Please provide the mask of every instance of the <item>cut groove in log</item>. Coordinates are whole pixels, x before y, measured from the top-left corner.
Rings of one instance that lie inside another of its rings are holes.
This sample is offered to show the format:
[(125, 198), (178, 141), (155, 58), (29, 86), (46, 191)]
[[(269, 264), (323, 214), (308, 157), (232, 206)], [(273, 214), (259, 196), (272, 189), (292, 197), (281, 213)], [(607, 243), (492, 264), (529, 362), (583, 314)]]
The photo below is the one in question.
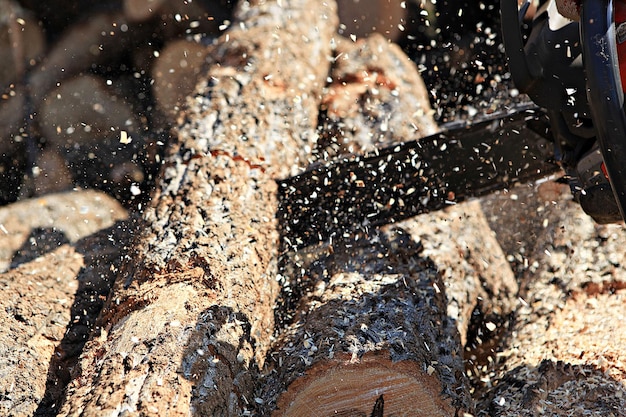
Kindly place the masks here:
[[(294, 321), (280, 337), (271, 356), (273, 369), (268, 374), (260, 397), (268, 402), (261, 409), (260, 415), (303, 415), (370, 415), (379, 395), (383, 394), (385, 415), (452, 415), (473, 410), (461, 356), (472, 315), (478, 311), (494, 320), (499, 332), (502, 324), (515, 305), (517, 286), (513, 275), (476, 202), (457, 206), (445, 212), (435, 213), (402, 223), (404, 232), (390, 230), (387, 235), (370, 230), (349, 238), (349, 231), (337, 234), (345, 239), (295, 253), (292, 264), (286, 264), (285, 274), (296, 278), (288, 287), (305, 293)], [(399, 49), (378, 35), (355, 43), (339, 41), (336, 53), (338, 57), (332, 70), (332, 82), (323, 102), (322, 132), (325, 140), (319, 153), (321, 158), (330, 158), (338, 154), (363, 152), (394, 141), (413, 139), (418, 135), (432, 133), (437, 128), (432, 119), (425, 88), (414, 66)], [(412, 393), (398, 402), (395, 393), (404, 391), (409, 380)], [(373, 381), (368, 378), (369, 371), (386, 377)], [(435, 323), (437, 336), (430, 334), (429, 323)], [(360, 374), (360, 384), (339, 382), (357, 379)]]

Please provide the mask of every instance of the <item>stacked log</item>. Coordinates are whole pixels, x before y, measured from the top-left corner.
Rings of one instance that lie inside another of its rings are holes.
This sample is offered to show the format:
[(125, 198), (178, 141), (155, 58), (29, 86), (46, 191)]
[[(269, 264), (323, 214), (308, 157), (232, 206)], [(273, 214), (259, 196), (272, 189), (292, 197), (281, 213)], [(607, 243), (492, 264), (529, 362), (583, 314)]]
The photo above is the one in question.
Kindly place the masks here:
[[(451, 416), (474, 411), (469, 383), (465, 376), (463, 357), (470, 319), (479, 310), (481, 318), (491, 317), (501, 325), (514, 306), (517, 286), (511, 271), (476, 202), (444, 213), (429, 215), (401, 224), (402, 229), (394, 228), (349, 236), (348, 230), (335, 234), (343, 239), (293, 254), (285, 270), (290, 279), (288, 288), (309, 288), (298, 304), (292, 322), (278, 338), (259, 397), (263, 401), (258, 415), (294, 416), (299, 415), (382, 415)], [(323, 137), (318, 155), (328, 158), (338, 154), (359, 153), (436, 131), (425, 89), (416, 69), (399, 49), (378, 35), (356, 43), (339, 41), (331, 82), (324, 100)]]
[[(33, 15), (10, 0), (4, 0), (0, 6), (0, 44), (2, 48), (0, 64), (0, 152), (0, 175), (3, 179), (0, 191), (0, 203), (14, 201), (19, 195), (28, 196), (69, 189), (73, 186), (94, 187), (106, 191), (128, 205), (140, 204), (153, 181), (169, 126), (151, 95), (151, 70), (160, 49), (166, 44), (187, 37), (198, 42), (222, 31), (231, 7), (223, 2), (164, 2), (145, 16), (141, 13), (147, 2), (133, 2), (122, 10), (111, 2), (103, 2), (97, 11), (86, 8), (79, 10), (74, 3), (44, 5), (22, 1), (43, 14), (39, 23)], [(66, 22), (57, 21), (56, 17), (64, 14)]]
[(212, 64), (187, 102), (187, 108), (164, 162), (161, 181), (143, 216), (145, 226), (101, 316), (100, 331), (85, 348), (76, 377), (70, 386), (60, 415), (91, 415), (135, 413), (146, 415), (246, 415), (254, 402), (253, 383), (258, 368), (262, 367), (273, 333), (273, 307), (278, 290), (277, 275), (278, 235), (276, 225), (276, 178), (292, 175), (309, 160), (314, 143), (320, 92), (328, 72), (331, 40), (337, 24), (336, 11), (332, 2), (286, 1), (240, 2), (233, 25), (210, 52)]
[[(625, 263), (623, 225), (597, 225), (572, 201), (568, 187), (545, 183), (535, 190), (516, 190), (514, 204), (522, 204), (527, 224), (540, 231), (534, 244), (528, 245), (523, 255), (522, 268), (525, 283), (522, 293), (523, 302), (517, 311), (508, 340), (497, 356), (497, 361), (483, 378), (485, 385), (481, 416), (532, 416), (542, 414), (556, 416), (585, 415), (593, 416), (626, 415), (626, 391), (624, 387), (626, 368), (622, 359), (626, 336), (622, 326), (626, 285), (619, 271)], [(488, 205), (493, 222), (504, 242), (509, 231), (509, 225), (517, 211), (508, 209), (512, 206), (509, 195), (492, 199), (497, 203)]]
[(101, 307), (112, 285), (116, 267), (121, 264), (127, 232), (122, 222), (126, 217), (125, 210), (109, 196), (92, 191), (50, 195), (43, 199), (35, 199), (18, 202), (0, 209), (1, 239), (0, 267), (4, 272), (0, 276), (0, 304), (4, 315), (0, 332), (0, 412), (4, 416), (17, 416), (54, 414), (62, 397), (62, 389), (69, 381), (69, 372), (88, 337)]
[[(484, 214), (476, 201), (380, 230), (341, 231), (341, 238), (293, 253), (277, 232), (276, 180), (298, 172), (309, 164), (347, 153), (358, 154), (436, 131), (427, 92), (412, 62), (381, 37), (344, 39), (334, 34), (337, 24), (332, 3), (297, 0), (240, 2), (231, 28), (215, 42), (195, 36), (158, 47), (139, 48), (132, 59), (132, 77), (109, 77), (125, 49), (147, 38), (169, 39), (203, 25), (220, 32), (226, 24), (205, 14), (202, 2), (127, 1), (125, 11), (101, 13), (59, 37), (47, 60), (19, 60), (21, 38), (8, 44), (19, 65), (0, 103), (13, 143), (39, 133), (41, 152), (32, 177), (34, 192), (71, 187), (78, 166), (89, 183), (141, 181), (136, 153), (165, 143), (148, 136), (156, 129), (165, 132), (164, 117), (179, 121), (165, 158), (152, 154), (154, 164), (164, 161), (155, 194), (138, 206), (145, 210), (139, 226), (113, 222), (126, 217), (120, 206), (94, 193), (74, 193), (23, 202), (0, 211), (0, 293), (6, 315), (0, 334), (0, 413), (8, 415), (436, 415), (625, 415), (622, 314), (625, 285), (618, 271), (623, 262), (621, 228), (594, 225), (549, 182), (528, 200), (514, 189)], [(129, 98), (135, 76), (146, 79), (151, 67), (157, 112), (141, 97)], [(523, 284), (518, 301), (518, 285), (487, 222), (491, 222)], [(0, 6), (0, 14), (9, 9), (9, 22), (27, 25), (28, 15)], [(141, 229), (131, 246), (128, 227)], [(103, 167), (81, 159), (101, 161), (114, 154)], [(506, 320), (515, 312), (510, 329)]]
[(5, 204), (16, 200), (19, 195), (19, 189), (28, 161), (26, 152), (28, 148), (27, 144), (29, 133), (26, 127), (27, 119), (23, 109), (27, 107), (27, 100), (26, 87), (22, 84), (27, 71), (36, 63), (44, 51), (45, 45), (44, 35), (35, 17), (12, 0), (1, 0), (0, 5), (0, 182), (0, 204)]

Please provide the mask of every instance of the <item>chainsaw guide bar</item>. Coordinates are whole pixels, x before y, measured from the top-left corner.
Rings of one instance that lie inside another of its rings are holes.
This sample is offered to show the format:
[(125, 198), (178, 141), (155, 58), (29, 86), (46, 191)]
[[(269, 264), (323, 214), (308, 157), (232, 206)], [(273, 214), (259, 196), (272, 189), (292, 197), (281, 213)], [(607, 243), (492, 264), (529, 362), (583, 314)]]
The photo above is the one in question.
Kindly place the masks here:
[(443, 125), (441, 133), (390, 146), (363, 156), (343, 156), (326, 164), (314, 166), (301, 174), (278, 182), (280, 207), (278, 214), (282, 235), (289, 246), (299, 248), (331, 239), (338, 239), (368, 228), (396, 222), (416, 215), (441, 209), (473, 197), (477, 197), (521, 183), (538, 180), (556, 172), (560, 167), (551, 159), (554, 151), (549, 122), (544, 111), (533, 104), (527, 102), (466, 122), (454, 122)]

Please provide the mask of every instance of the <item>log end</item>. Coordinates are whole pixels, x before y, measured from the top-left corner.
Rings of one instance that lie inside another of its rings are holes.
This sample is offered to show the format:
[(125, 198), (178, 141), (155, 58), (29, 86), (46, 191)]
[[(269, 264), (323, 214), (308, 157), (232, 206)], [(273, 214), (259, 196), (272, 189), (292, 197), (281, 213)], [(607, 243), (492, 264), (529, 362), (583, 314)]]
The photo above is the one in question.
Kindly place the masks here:
[(273, 417), (318, 416), (418, 416), (455, 416), (455, 408), (450, 404), (450, 400), (442, 397), (440, 383), (436, 377), (418, 368), (415, 362), (407, 361), (394, 362), (379, 355), (367, 355), (357, 361), (351, 361), (349, 356), (318, 364), (308, 371), (306, 376), (298, 379), (278, 399), (277, 408), (272, 415)]

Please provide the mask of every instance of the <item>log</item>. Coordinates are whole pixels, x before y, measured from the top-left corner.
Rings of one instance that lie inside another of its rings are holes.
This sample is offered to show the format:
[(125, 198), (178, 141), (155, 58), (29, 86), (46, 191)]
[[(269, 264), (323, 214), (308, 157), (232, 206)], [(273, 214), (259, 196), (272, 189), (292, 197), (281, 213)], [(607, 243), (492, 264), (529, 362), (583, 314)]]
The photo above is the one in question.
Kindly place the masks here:
[(623, 249), (626, 241), (622, 225), (597, 225), (573, 202), (568, 186), (546, 183), (536, 189), (516, 191), (517, 199), (511, 202), (522, 207), (512, 211), (509, 195), (500, 199), (504, 212), (491, 211), (503, 231), (515, 215), (525, 211), (527, 225), (536, 230), (541, 230), (535, 243), (526, 247), (526, 252), (516, 255), (523, 258), (521, 272), (526, 283), (522, 293), (523, 301), (518, 309), (509, 337), (498, 354), (496, 362), (482, 378), (485, 384), (481, 406), (486, 416), (524, 416), (547, 415), (555, 416), (588, 415), (592, 416), (625, 415), (626, 405), (626, 366), (622, 360), (626, 337), (623, 327), (626, 286), (621, 270), (626, 261)]
[(302, 0), (241, 2), (236, 10), (234, 23), (211, 52), (212, 65), (190, 98), (167, 154), (155, 195), (143, 214), (143, 231), (121, 272), (100, 319), (100, 331), (87, 343), (59, 415), (120, 415), (125, 413), (147, 415), (246, 415), (254, 400), (253, 381), (266, 356), (273, 330), (273, 308), (278, 290), (277, 277), (278, 236), (275, 215), (277, 208), (275, 179), (291, 175), (308, 162), (314, 142), (320, 91), (328, 74), (331, 38), (336, 30), (337, 20), (334, 2)]
[[(382, 407), (385, 415), (456, 415), (473, 410), (469, 384), (464, 375), (463, 352), (472, 315), (489, 316), (499, 327), (511, 311), (517, 292), (515, 279), (476, 202), (441, 213), (432, 213), (401, 224), (402, 229), (393, 228), (349, 237), (348, 231), (336, 234), (344, 239), (294, 254), (291, 264), (287, 263), (284, 272), (290, 278), (284, 298), (287, 304), (296, 302), (288, 298), (304, 294), (292, 322), (278, 340), (261, 389), (259, 415), (373, 415), (373, 407)], [(399, 49), (378, 35), (356, 43), (339, 41), (330, 84), (323, 102), (323, 140), (318, 156), (328, 158), (339, 154), (364, 152), (398, 140), (407, 140), (436, 131), (425, 88), (414, 65)]]
[(407, 5), (400, 0), (375, 0), (362, 3), (358, 0), (338, 0), (338, 6), (339, 16), (341, 24), (340, 29), (340, 33), (347, 37), (363, 38), (373, 33), (379, 33), (393, 41), (397, 41), (406, 24), (407, 18)]
[(201, 73), (206, 65), (207, 48), (201, 43), (184, 39), (180, 39), (168, 43), (160, 52), (151, 70), (151, 74), (154, 81), (152, 89), (157, 106), (160, 112), (174, 119), (182, 109), (186, 99), (193, 93), (196, 84)]
[(0, 276), (0, 307), (4, 313), (0, 319), (0, 415), (7, 416), (45, 415), (53, 414), (63, 388), (68, 382), (68, 371), (76, 360), (95, 322), (97, 315), (112, 284), (113, 270), (120, 265), (127, 233), (121, 223), (127, 214), (118, 203), (106, 195), (90, 191), (64, 193), (19, 202), (0, 208), (0, 223), (2, 229), (0, 261), (3, 272)]
[(454, 321), (447, 317), (447, 304), (444, 291), (445, 285), (434, 264), (421, 254), (421, 247), (402, 230), (379, 233), (373, 232), (369, 239), (334, 243), (327, 256), (316, 259), (317, 268), (310, 268), (306, 275), (319, 284), (302, 300), (295, 322), (284, 331), (271, 355), (273, 368), (265, 378), (259, 415), (286, 416), (315, 416), (319, 415), (370, 416), (380, 396), (384, 402), (383, 415), (406, 416), (456, 416), (472, 409), (468, 383), (463, 372), (462, 349)]
[(65, 243), (73, 244), (99, 230), (111, 227), (114, 223), (125, 219), (127, 215), (118, 202), (103, 194), (95, 191), (86, 191), (82, 192), (68, 192), (43, 196), (39, 198), (19, 201), (0, 209), (0, 238), (3, 242), (0, 246), (0, 272), (5, 272), (18, 265), (12, 263), (15, 256), (25, 244), (34, 230), (48, 230), (63, 234)]
[(468, 352), (465, 357), (476, 366), (480, 366), (492, 352), (506, 331), (510, 316), (518, 305), (517, 298), (519, 291), (517, 280), (495, 235), (490, 227), (478, 201), (471, 201), (399, 224), (416, 240), (421, 241), (424, 248), (423, 255), (433, 259), (444, 279), (448, 306), (447, 315), (456, 322), (462, 344)]
[(101, 189), (121, 200), (128, 202), (141, 191), (140, 187), (150, 171), (149, 164), (143, 164), (150, 136), (136, 109), (138, 105), (130, 100), (117, 95), (112, 88), (102, 79), (93, 75), (81, 75), (65, 81), (48, 93), (39, 109), (38, 124), (41, 132), (47, 141), (46, 145), (48, 152), (55, 152), (64, 158), (75, 184), (80, 186)]
[[(360, 42), (351, 50), (345, 50), (346, 44), (339, 43), (338, 60), (333, 72), (335, 81), (330, 86), (323, 102), (323, 118), (325, 125), (322, 145), (321, 158), (329, 159), (338, 154), (372, 152), (378, 147), (435, 133), (438, 128), (433, 119), (433, 112), (428, 104), (428, 92), (413, 63), (395, 46), (389, 45), (379, 36), (373, 36), (365, 42)], [(493, 325), (504, 324), (515, 307), (518, 288), (516, 280), (505, 257), (478, 204), (471, 202), (441, 212), (419, 217), (399, 224), (417, 240), (423, 242), (426, 255), (432, 257), (439, 267), (446, 280), (450, 316), (457, 322), (462, 342), (465, 347), (473, 311)]]
[[(96, 68), (101, 65), (112, 66), (119, 60), (125, 50), (133, 50), (135, 40), (149, 38), (149, 31), (145, 28), (132, 28), (121, 13), (102, 13), (91, 17), (88, 21), (71, 26), (57, 41), (40, 64), (28, 74), (27, 84), (34, 104), (37, 108), (47, 93), (64, 80)], [(133, 36), (129, 33), (130, 29), (134, 29)]]
[(0, 91), (5, 90), (10, 84), (19, 82), (24, 75), (25, 71), (39, 59), (45, 48), (45, 36), (37, 21), (32, 14), (22, 8), (15, 2), (11, 0), (1, 0), (0, 5)]

